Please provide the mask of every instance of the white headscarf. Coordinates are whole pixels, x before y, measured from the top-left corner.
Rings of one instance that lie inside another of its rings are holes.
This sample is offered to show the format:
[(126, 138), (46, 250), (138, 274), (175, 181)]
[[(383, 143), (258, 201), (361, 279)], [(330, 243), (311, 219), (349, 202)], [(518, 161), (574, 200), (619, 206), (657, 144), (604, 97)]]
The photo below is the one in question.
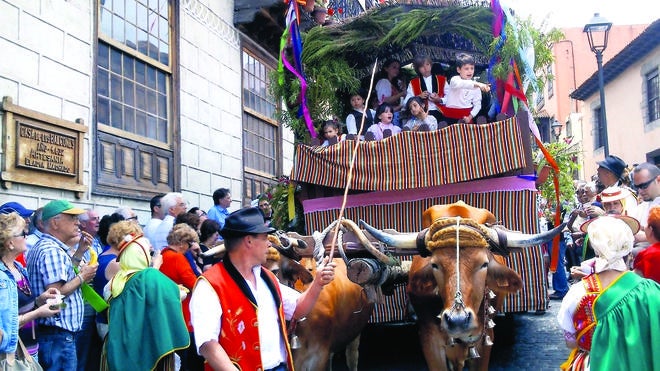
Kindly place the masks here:
[(610, 269), (620, 271), (624, 271), (629, 270), (623, 258), (631, 253), (634, 242), (634, 237), (630, 226), (622, 220), (611, 216), (602, 216), (591, 222), (587, 229), (589, 240), (596, 254), (595, 265), (595, 272), (598, 273)]

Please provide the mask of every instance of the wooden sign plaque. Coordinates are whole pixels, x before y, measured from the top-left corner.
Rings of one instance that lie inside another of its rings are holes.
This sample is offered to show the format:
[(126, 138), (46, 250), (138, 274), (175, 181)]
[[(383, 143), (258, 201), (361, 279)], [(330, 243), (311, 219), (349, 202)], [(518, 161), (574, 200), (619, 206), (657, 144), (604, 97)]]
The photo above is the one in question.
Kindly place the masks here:
[(11, 97), (4, 97), (2, 103), (4, 136), (2, 170), (0, 177), (3, 188), (10, 188), (13, 182), (74, 191), (77, 198), (81, 198), (88, 188), (83, 183), (83, 149), (84, 135), (88, 131), (82, 119), (71, 122), (22, 107), (13, 104)]

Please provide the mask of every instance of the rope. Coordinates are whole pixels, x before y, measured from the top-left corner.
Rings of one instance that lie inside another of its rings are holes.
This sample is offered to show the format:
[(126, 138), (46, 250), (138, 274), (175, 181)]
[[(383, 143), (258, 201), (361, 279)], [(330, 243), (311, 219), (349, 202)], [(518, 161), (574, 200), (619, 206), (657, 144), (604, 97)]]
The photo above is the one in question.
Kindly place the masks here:
[[(336, 222), (341, 221), (346, 207), (348, 192), (353, 177), (354, 169), (354, 165), (361, 142), (358, 137), (356, 139), (356, 144), (351, 157), (348, 174), (341, 205)], [(369, 89), (367, 97), (365, 101), (365, 115), (363, 113), (358, 133), (361, 133), (363, 129), (367, 111), (369, 109), (368, 105), (373, 87), (378, 59), (376, 59), (373, 67)], [(334, 254), (334, 248), (336, 243), (339, 230), (339, 223), (338, 223), (333, 234), (333, 238), (331, 243), (330, 256), (331, 258)]]
[(461, 217), (457, 215), (456, 220), (456, 265), (457, 289), (454, 300), (455, 306), (459, 306), (464, 307), (464, 303), (462, 297), (462, 293), (460, 287), (460, 246), (459, 242), (460, 228), (460, 223)]

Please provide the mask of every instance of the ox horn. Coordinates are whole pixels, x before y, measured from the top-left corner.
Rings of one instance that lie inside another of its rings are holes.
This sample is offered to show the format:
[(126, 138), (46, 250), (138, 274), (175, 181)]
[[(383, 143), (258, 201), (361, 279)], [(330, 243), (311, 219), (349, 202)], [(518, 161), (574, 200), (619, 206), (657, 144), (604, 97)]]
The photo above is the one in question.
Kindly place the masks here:
[[(346, 227), (351, 229), (358, 238), (364, 247), (374, 256), (380, 261), (384, 264), (389, 266), (398, 265), (398, 262), (384, 254), (374, 247), (373, 247), (371, 243), (360, 228), (352, 221), (348, 219), (342, 219), (342, 224)], [(362, 219), (360, 222), (362, 223)]]
[[(495, 226), (488, 229), (491, 235), (491, 240), (498, 244), (499, 247), (518, 248), (537, 245), (550, 240), (560, 233), (564, 228), (566, 224), (564, 223), (555, 228), (546, 232), (535, 234), (527, 234), (510, 231), (500, 227)], [(504, 246), (500, 246), (503, 244), (504, 242)]]
[(207, 257), (212, 257), (216, 255), (224, 254), (226, 250), (225, 247), (224, 243), (220, 244), (215, 246), (216, 247), (211, 248), (205, 252), (201, 253), (202, 256)]
[(417, 243), (418, 233), (412, 233), (392, 234), (384, 232), (373, 227), (361, 219), (359, 222), (361, 226), (367, 230), (373, 237), (389, 246), (396, 247), (403, 249), (417, 249)]

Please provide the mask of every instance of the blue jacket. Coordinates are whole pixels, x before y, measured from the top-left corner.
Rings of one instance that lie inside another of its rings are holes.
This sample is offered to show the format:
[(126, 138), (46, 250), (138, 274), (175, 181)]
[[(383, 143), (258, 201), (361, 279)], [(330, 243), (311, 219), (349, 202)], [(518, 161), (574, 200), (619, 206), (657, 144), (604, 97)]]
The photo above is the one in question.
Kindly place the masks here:
[[(12, 353), (16, 351), (18, 340), (18, 331), (19, 327), (18, 316), (18, 301), (17, 284), (12, 274), (4, 264), (0, 264), (0, 328), (3, 334), (0, 344), (0, 353)], [(27, 276), (25, 269), (18, 263), (14, 263), (17, 269), (21, 270), (24, 275)]]

